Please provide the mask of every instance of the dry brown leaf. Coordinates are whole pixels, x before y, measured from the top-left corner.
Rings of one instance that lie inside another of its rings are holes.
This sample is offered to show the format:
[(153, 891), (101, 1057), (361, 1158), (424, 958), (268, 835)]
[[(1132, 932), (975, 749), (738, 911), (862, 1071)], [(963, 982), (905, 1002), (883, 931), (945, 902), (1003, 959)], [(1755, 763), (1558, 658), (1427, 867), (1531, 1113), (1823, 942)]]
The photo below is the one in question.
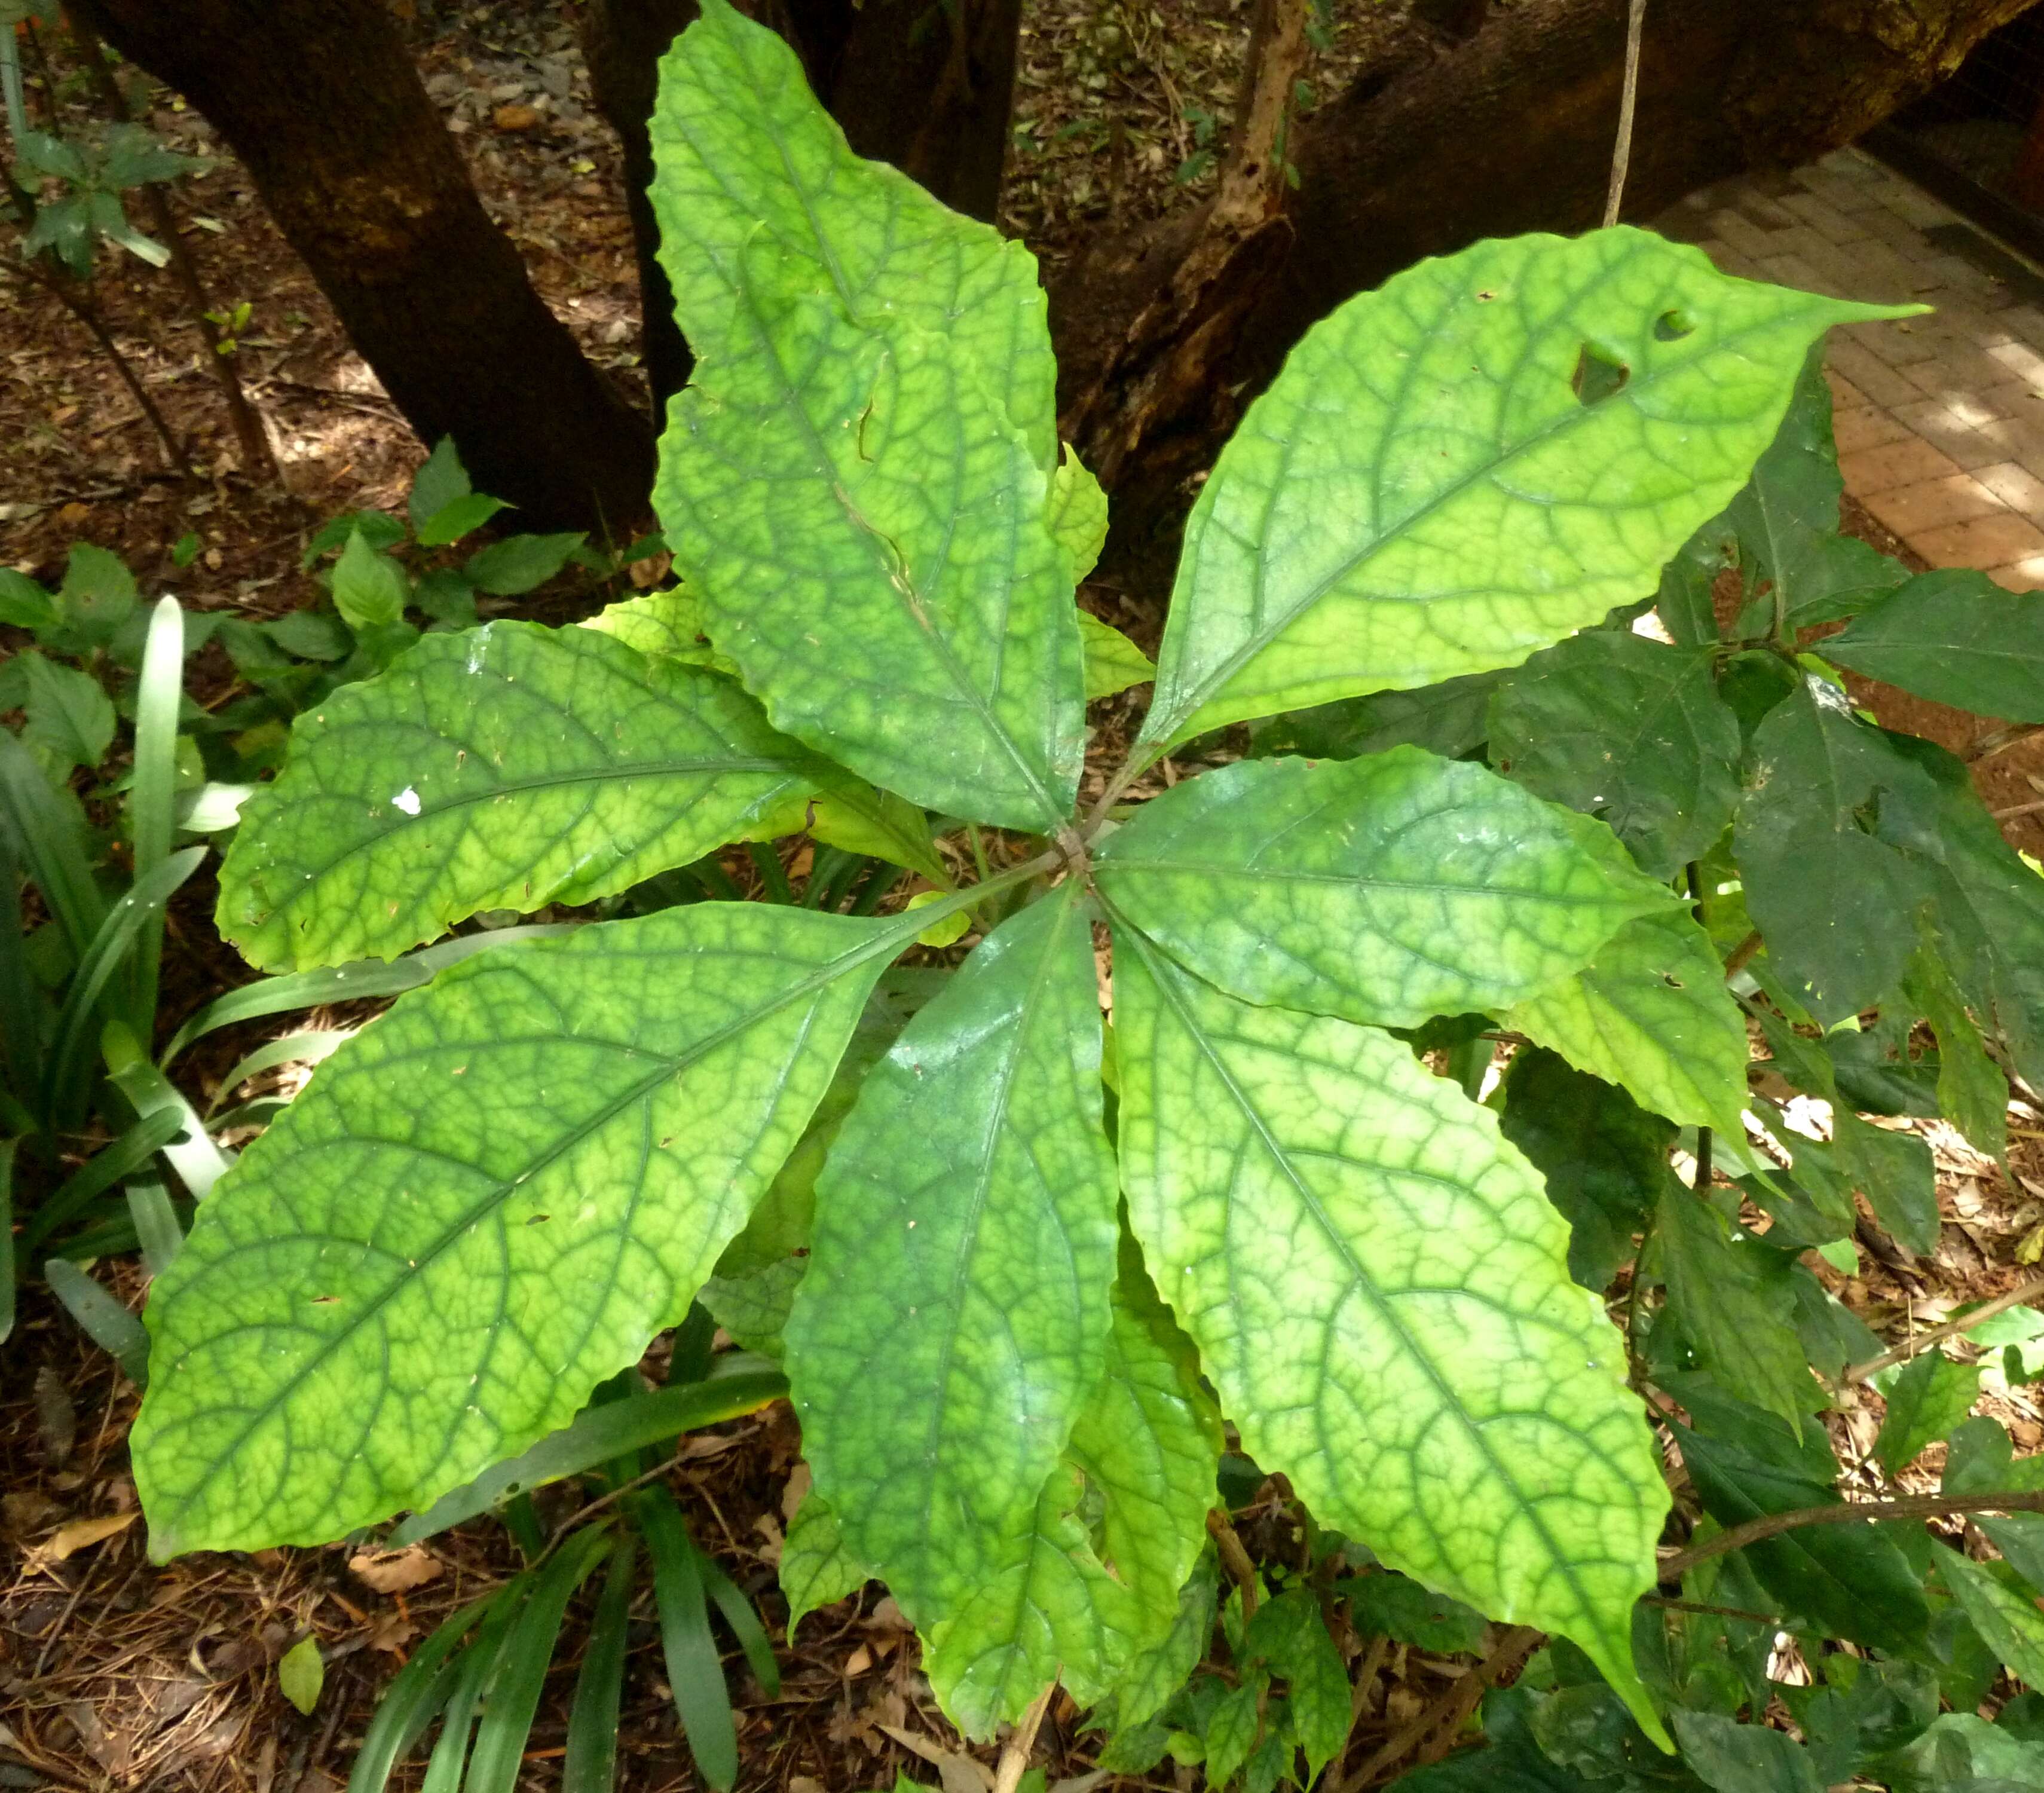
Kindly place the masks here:
[(367, 1648), (394, 1654), (402, 1654), (405, 1645), (418, 1634), (419, 1626), (394, 1607), (372, 1622), (366, 1639)]
[(783, 1522), (791, 1523), (803, 1498), (806, 1495), (813, 1483), (813, 1472), (806, 1461), (797, 1463), (790, 1474), (781, 1497), (780, 1508)]
[(76, 1553), (125, 1530), (139, 1516), (136, 1510), (125, 1512), (71, 1522), (60, 1528), (49, 1539), (29, 1553), (42, 1564), (64, 1561)]
[(402, 1551), (364, 1550), (349, 1558), (348, 1570), (376, 1593), (388, 1594), (407, 1591), (436, 1580), (443, 1572), (443, 1565), (422, 1546), (414, 1545)]
[(532, 106), (517, 104), (499, 106), (492, 113), (491, 120), (494, 128), (500, 132), (515, 133), (534, 129), (541, 122), (542, 114)]

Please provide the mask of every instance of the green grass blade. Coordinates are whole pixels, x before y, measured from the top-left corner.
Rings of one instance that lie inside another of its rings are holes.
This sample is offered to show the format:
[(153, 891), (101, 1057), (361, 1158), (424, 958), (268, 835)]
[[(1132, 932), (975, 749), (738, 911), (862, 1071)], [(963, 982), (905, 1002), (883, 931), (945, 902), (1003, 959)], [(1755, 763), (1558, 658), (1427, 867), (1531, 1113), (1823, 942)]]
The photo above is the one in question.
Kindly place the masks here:
[(141, 1321), (116, 1300), (102, 1285), (75, 1264), (65, 1259), (51, 1259), (44, 1265), (45, 1280), (72, 1317), (94, 1342), (117, 1357), (130, 1380), (142, 1387), (147, 1381), (148, 1339)]
[(573, 932), (575, 924), (527, 924), (463, 936), (387, 963), (375, 959), (267, 978), (230, 992), (205, 1006), (182, 1023), (159, 1058), (164, 1068), (198, 1039), (237, 1022), (325, 1004), (398, 995), (428, 983), (442, 970), (474, 954), (521, 941)]
[(59, 1016), (57, 1039), (45, 1069), (44, 1087), (44, 1108), (60, 1125), (73, 1120), (83, 1112), (93, 1022), (102, 992), (132, 953), (144, 928), (159, 916), (171, 895), (196, 871), (208, 849), (196, 846), (176, 854), (139, 877), (110, 912), (80, 961)]
[(184, 1242), (184, 1234), (162, 1181), (152, 1173), (133, 1179), (125, 1185), (128, 1204), (146, 1265), (152, 1276), (160, 1275), (175, 1258)]
[(54, 917), (64, 929), (75, 956), (82, 960), (105, 920), (107, 906), (94, 878), (79, 830), (75, 804), (67, 809), (27, 748), (10, 731), (0, 730), (0, 823), (12, 827), (17, 853)]
[(521, 1455), (494, 1467), (398, 1526), (387, 1540), (392, 1548), (404, 1548), (477, 1516), (505, 1500), (549, 1482), (590, 1471), (616, 1457), (704, 1426), (738, 1418), (786, 1396), (788, 1382), (778, 1370), (750, 1357), (711, 1380), (650, 1392), (585, 1410), (571, 1424), (543, 1439)]
[(630, 1607), (634, 1588), (639, 1540), (628, 1532), (617, 1539), (577, 1681), (567, 1725), (561, 1793), (613, 1793)]
[(494, 1606), (500, 1595), (494, 1593), (463, 1608), (440, 1625), (417, 1649), (385, 1690), (356, 1757), (348, 1785), (348, 1793), (381, 1793), (392, 1770), (451, 1697), (460, 1667), (450, 1659), (456, 1648)]
[(656, 1484), (635, 1498), (632, 1509), (649, 1547), (668, 1679), (680, 1721), (699, 1772), (709, 1786), (723, 1791), (733, 1786), (738, 1769), (736, 1726), (719, 1655), (709, 1621), (700, 1553), (688, 1535), (683, 1518), (667, 1489)]
[(29, 963), (22, 901), (23, 874), (10, 827), (0, 825), (0, 1086), (17, 1098), (33, 1088), (44, 1048), (44, 1029), (49, 1007)]
[(698, 1568), (707, 1592), (739, 1643), (754, 1673), (770, 1699), (780, 1696), (780, 1674), (772, 1645), (752, 1604), (713, 1559), (704, 1554), (699, 1557)]
[(464, 1793), (514, 1793), (524, 1750), (568, 1602), (585, 1578), (608, 1553), (609, 1535), (605, 1528), (594, 1526), (572, 1539), (536, 1574), (532, 1593), (507, 1637), (496, 1672), (492, 1676), (464, 1784)]
[[(183, 612), (174, 597), (160, 599), (151, 616), (137, 687), (133, 770), (130, 806), (135, 872), (138, 880), (169, 859), (174, 831), (177, 729), (182, 693), (185, 632)], [(146, 921), (139, 936), (131, 980), (133, 989), (132, 1023), (146, 1039), (153, 1031), (163, 920), (160, 909)]]
[(110, 1029), (104, 1048), (110, 1080), (141, 1118), (170, 1112), (180, 1118), (180, 1131), (163, 1146), (163, 1155), (195, 1199), (203, 1200), (233, 1163), (233, 1158), (213, 1143), (203, 1120), (179, 1090), (117, 1029)]
[(302, 1063), (316, 1066), (354, 1034), (352, 1028), (303, 1030), (289, 1034), (252, 1050), (234, 1065), (220, 1083), (208, 1112), (211, 1115), (234, 1089), (263, 1072), (283, 1064)]
[(458, 1662), (458, 1671), (444, 1706), (441, 1733), (429, 1760), (419, 1793), (459, 1793), (478, 1710), (517, 1618), (532, 1594), (532, 1579), (529, 1574), (517, 1577), (504, 1588)]
[(186, 1129), (182, 1115), (167, 1108), (140, 1120), (98, 1153), (38, 1206), (25, 1226), (19, 1248), (24, 1257), (32, 1257), (36, 1247), (84, 1211), (95, 1198), (136, 1171), (159, 1150)]
[(20, 1141), (10, 1138), (0, 1142), (0, 1342), (4, 1342), (12, 1332), (16, 1315), (15, 1277), (16, 1257), (13, 1223), (13, 1169)]

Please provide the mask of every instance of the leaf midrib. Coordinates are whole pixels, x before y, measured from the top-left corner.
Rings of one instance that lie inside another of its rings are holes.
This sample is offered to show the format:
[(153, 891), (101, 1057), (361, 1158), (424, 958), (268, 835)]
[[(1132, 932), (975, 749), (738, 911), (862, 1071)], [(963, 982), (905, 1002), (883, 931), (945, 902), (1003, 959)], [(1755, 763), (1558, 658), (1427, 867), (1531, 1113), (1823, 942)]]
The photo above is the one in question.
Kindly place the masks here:
[(1194, 1042), (1320, 1230), (1350, 1269), (1353, 1286), (1364, 1293), (1412, 1361), (1421, 1366), (1436, 1391), (1444, 1411), (1452, 1415), (1501, 1485), (1512, 1489), (1519, 1511), (1529, 1520), (1577, 1600), (1578, 1611), (1586, 1620), (1594, 1617), (1596, 1607), (1577, 1578), (1574, 1564), (1554, 1538), (1539, 1507), (1526, 1499), (1479, 1426), (1465, 1410), (1431, 1357), (1417, 1345), (1304, 1178), (1296, 1171), (1285, 1150), (1270, 1133), (1262, 1116), (1169, 980), (1172, 972), (1143, 935), (1124, 919), (1116, 935), (1132, 943), (1152, 981), (1169, 1002), (1181, 1027)]
[[(1512, 466), (1520, 458), (1570, 428), (1592, 424), (1604, 407), (1577, 405), (1504, 452), (1442, 489), (1320, 578), (1285, 610), (1274, 625), (1253, 632), (1242, 645), (1189, 690), (1159, 725), (1158, 712), (1153, 710), (1141, 733), (1146, 744), (1174, 738), (1187, 723), (1197, 718), (1231, 678), (1331, 590), (1428, 517), (1476, 485)], [(1636, 413), (1639, 397), (1665, 377), (1692, 370), (1701, 355), (1686, 362), (1665, 364), (1628, 382), (1621, 397)], [(1765, 330), (1780, 328), (1785, 310), (1712, 339), (1712, 351), (1719, 352)], [(1636, 257), (1638, 251), (1604, 271), (1585, 296), (1608, 283), (1612, 274)], [(1262, 543), (1258, 542), (1256, 563), (1260, 570), (1265, 558)]]

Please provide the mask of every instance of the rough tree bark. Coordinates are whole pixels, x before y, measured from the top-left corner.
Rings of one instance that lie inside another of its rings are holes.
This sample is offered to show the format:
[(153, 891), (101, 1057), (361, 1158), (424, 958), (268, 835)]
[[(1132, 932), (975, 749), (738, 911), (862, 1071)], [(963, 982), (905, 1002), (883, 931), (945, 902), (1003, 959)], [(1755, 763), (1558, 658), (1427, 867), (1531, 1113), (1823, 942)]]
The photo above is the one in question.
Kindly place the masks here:
[[(955, 0), (943, 6), (909, 0), (740, 0), (743, 9), (774, 28), (798, 51), (810, 82), (860, 154), (895, 163), (956, 209), (990, 221), (997, 204), (1012, 96), (1021, 0)], [(646, 192), (654, 172), (647, 121), (655, 99), (659, 56), (697, 13), (696, 0), (590, 0), (578, 10), (580, 34), (597, 106), (620, 140), (641, 289), (644, 357), (656, 415), (686, 381), (692, 360), (673, 318), (670, 290), (656, 257), (657, 228)]]
[(71, 0), (83, 17), (128, 58), (187, 96), (240, 155), (278, 225), (332, 303), (350, 338), (422, 440), (451, 434), (478, 487), (517, 505), (521, 524), (581, 526), (624, 539), (644, 513), (654, 461), (647, 420), (614, 394), (533, 290), (514, 246), (490, 219), (381, 0)]
[[(1066, 271), (1051, 291), (1067, 431), (1087, 461), (1113, 463), (1117, 501), (1132, 521), (1155, 511), (1212, 452), (1302, 330), (1343, 300), (1424, 256), (1452, 251), (1481, 236), (1589, 228), (1600, 220), (1617, 115), (1627, 12), (1622, 0), (1433, 0), (1414, 9), (1347, 92), (1296, 129), (1293, 157), (1301, 175), (1280, 232), (1266, 233), (1257, 256), (1234, 263), (1226, 278), (1258, 282), (1255, 294), (1230, 293), (1239, 326), (1196, 342), (1205, 315), (1194, 306), (1164, 378), (1157, 349), (1132, 328), (1171, 286), (1212, 227), (1210, 213), (1177, 219), (1102, 248)], [(1977, 40), (2035, 0), (1648, 0), (1625, 215), (1649, 217), (1695, 189), (1752, 167), (1793, 165), (1851, 140), (1952, 71)]]

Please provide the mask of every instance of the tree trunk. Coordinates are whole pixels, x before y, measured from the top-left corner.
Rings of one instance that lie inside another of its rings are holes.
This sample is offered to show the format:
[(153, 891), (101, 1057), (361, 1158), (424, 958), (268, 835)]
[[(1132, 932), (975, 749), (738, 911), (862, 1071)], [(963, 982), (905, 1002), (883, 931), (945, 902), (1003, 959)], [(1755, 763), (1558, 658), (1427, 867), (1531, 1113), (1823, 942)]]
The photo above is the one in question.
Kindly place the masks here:
[[(1431, 6), (1387, 44), (1350, 89), (1294, 131), (1299, 181), (1281, 231), (1227, 278), (1258, 283), (1231, 340), (1181, 360), (1181, 378), (1159, 380), (1156, 347), (1133, 340), (1131, 328), (1198, 248), (1208, 222), (1203, 214), (1171, 220), (1101, 249), (1066, 272), (1051, 292), (1066, 424), (1084, 458), (1114, 463), (1120, 515), (1144, 532), (1216, 447), (1304, 328), (1342, 301), (1424, 256), (1451, 252), (1482, 236), (1589, 228), (1600, 220), (1613, 148), (1625, 29), (1623, 0), (1460, 0)], [(1850, 140), (1950, 72), (1986, 33), (2025, 10), (2034, 0), (1648, 0), (1625, 214), (1650, 217), (1700, 186), (1754, 167), (1794, 165)]]
[(490, 219), (381, 0), (73, 0), (81, 14), (125, 56), (190, 99), (235, 149), (282, 231), (333, 305), (348, 336), (422, 441), (451, 435), (477, 487), (517, 505), (521, 526), (571, 525), (626, 540), (644, 516), (654, 459), (647, 420), (613, 393), (531, 286), (515, 247)]
[[(740, 0), (745, 10), (780, 33), (797, 51), (810, 81), (860, 155), (895, 163), (954, 209), (990, 221), (997, 205), (1012, 99), (1020, 0)], [(590, 0), (579, 10), (580, 35), (597, 109), (618, 136), (641, 289), (644, 358), (656, 415), (686, 381), (693, 360), (674, 317), (670, 290), (655, 252), (659, 234), (647, 191), (655, 171), (647, 122), (657, 98), (658, 62), (677, 34), (697, 15), (696, 0)]]

